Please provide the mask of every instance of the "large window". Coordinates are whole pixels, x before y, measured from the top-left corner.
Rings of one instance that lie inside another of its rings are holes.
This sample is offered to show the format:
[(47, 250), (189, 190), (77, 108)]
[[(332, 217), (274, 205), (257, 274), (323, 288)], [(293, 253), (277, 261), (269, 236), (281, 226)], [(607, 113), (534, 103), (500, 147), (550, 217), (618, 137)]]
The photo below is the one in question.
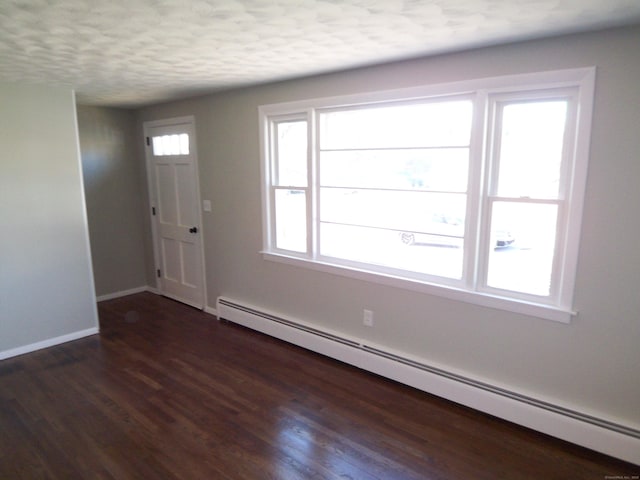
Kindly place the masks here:
[(260, 107), (264, 158), (264, 252), (266, 257), (490, 306), (562, 321), (570, 319), (584, 184), (586, 176), (587, 150), (594, 75), (593, 68), (513, 77), (505, 77), (400, 91), (310, 101)]

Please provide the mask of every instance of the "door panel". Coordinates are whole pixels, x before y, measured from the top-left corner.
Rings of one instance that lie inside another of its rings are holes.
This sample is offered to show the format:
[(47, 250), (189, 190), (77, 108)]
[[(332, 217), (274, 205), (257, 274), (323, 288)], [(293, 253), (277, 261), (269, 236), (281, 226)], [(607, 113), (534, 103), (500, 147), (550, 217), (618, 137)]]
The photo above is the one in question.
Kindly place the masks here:
[(156, 246), (156, 261), (159, 272), (158, 285), (160, 292), (164, 295), (200, 308), (204, 307), (204, 286), (201, 218), (196, 157), (192, 122), (172, 124), (168, 121), (161, 124), (145, 124), (145, 133), (148, 138), (147, 156), (149, 168), (151, 191), (151, 204), (156, 209), (154, 217), (154, 242)]
[(167, 225), (173, 225), (177, 224), (176, 199), (175, 188), (174, 183), (173, 166), (169, 164), (164, 164), (156, 161), (155, 165), (157, 182), (156, 189), (157, 193), (158, 213), (161, 223)]
[[(197, 252), (195, 246), (187, 243), (182, 243), (181, 245), (182, 265), (190, 265), (198, 261), (198, 257)], [(185, 285), (192, 288), (197, 288), (198, 279), (194, 275), (195, 273), (193, 269), (185, 269), (182, 273), (182, 280)]]
[(179, 279), (180, 262), (179, 258), (178, 243), (171, 239), (165, 236), (160, 239), (162, 243), (162, 266), (164, 270), (163, 278), (167, 281), (177, 282)]
[(175, 168), (177, 191), (178, 224), (190, 227), (198, 224), (195, 218), (195, 212), (192, 203), (192, 192), (193, 184), (191, 166), (184, 164), (176, 164)]

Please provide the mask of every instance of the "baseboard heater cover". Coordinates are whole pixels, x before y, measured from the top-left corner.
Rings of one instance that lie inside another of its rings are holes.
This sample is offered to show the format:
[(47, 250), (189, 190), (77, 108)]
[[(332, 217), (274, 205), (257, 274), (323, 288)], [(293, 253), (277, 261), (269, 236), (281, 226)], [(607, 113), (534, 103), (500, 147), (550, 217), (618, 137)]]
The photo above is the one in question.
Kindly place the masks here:
[(640, 430), (561, 406), (434, 366), (356, 339), (349, 338), (271, 313), (251, 305), (220, 296), (216, 302), (218, 318), (233, 322), (341, 361), (469, 407), (556, 437), (640, 465)]

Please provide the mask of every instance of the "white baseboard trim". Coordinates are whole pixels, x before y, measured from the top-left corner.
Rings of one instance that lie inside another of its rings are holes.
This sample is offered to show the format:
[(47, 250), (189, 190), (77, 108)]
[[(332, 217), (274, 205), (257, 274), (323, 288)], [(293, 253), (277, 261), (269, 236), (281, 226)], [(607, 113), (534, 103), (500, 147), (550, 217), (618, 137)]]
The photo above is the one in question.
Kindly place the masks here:
[(23, 346), (0, 352), (0, 360), (2, 360), (13, 357), (29, 353), (46, 348), (54, 346), (89, 336), (94, 335), (99, 333), (99, 326), (87, 329), (60, 336)]
[(522, 394), (515, 389), (495, 385), (436, 366), (427, 365), (424, 361), (368, 343), (363, 340), (343, 337), (307, 324), (224, 298), (217, 298), (217, 310), (220, 318), (239, 324), (274, 337), (446, 399), (581, 446), (636, 464), (640, 465), (640, 429), (625, 425), (547, 401)]
[[(139, 293), (146, 292), (152, 293), (157, 295), (161, 294), (157, 288), (149, 286), (142, 286), (126, 290), (103, 295), (97, 297), (97, 302), (101, 302)], [(217, 312), (216, 308), (207, 305), (203, 309), (204, 312), (217, 317)], [(180, 299), (176, 298), (177, 301), (181, 301), (183, 303)]]
[(118, 298), (134, 294), (145, 292), (157, 293), (157, 290), (151, 287), (147, 286), (138, 287), (122, 291), (115, 292), (108, 294), (102, 295), (97, 297), (97, 301), (99, 302)]

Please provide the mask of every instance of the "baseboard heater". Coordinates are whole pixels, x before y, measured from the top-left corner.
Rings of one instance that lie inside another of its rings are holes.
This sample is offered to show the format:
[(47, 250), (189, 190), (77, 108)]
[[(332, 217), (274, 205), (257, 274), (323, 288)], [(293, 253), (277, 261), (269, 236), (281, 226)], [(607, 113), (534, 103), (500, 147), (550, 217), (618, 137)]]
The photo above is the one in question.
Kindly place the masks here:
[(314, 327), (253, 306), (220, 296), (215, 307), (218, 318), (233, 322), (399, 382), (472, 408), (633, 463), (640, 464), (640, 430), (536, 398), (431, 365), (381, 347)]

